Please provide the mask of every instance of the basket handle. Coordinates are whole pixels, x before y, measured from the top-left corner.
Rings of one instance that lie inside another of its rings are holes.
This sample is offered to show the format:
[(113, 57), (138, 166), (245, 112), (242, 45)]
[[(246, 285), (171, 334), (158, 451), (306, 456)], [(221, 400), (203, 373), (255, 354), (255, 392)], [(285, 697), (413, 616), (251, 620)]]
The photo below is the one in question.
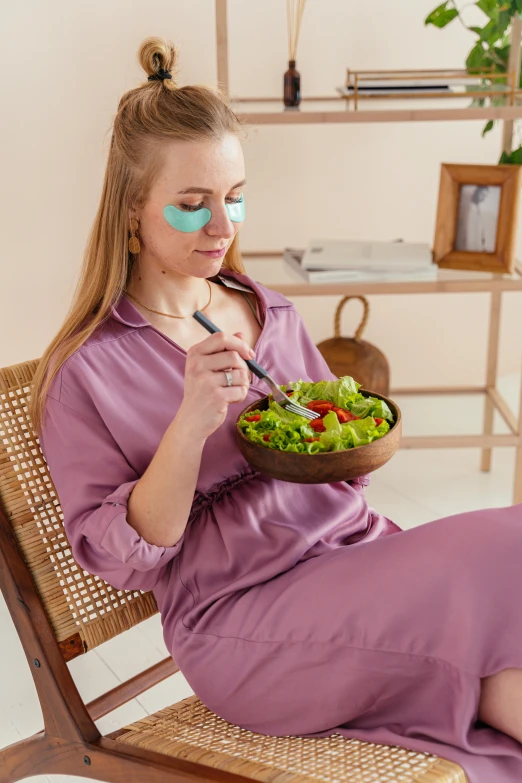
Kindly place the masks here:
[(334, 335), (336, 338), (341, 336), (340, 327), (341, 314), (344, 306), (349, 300), (354, 299), (358, 300), (363, 304), (364, 310), (362, 319), (355, 333), (354, 340), (360, 340), (363, 332), (366, 327), (368, 321), (370, 308), (368, 300), (364, 296), (348, 295), (343, 298), (336, 309), (334, 321)]

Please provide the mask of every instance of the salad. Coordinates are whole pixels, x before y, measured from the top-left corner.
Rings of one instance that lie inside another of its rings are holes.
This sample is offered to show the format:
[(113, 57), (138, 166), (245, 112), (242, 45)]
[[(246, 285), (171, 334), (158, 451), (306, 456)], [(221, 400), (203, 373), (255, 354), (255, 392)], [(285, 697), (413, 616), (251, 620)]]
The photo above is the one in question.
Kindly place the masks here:
[(241, 416), (237, 425), (248, 439), (265, 447), (282, 451), (313, 454), (324, 452), (345, 450), (367, 444), (385, 435), (394, 423), (393, 415), (387, 404), (379, 398), (362, 396), (359, 392), (360, 385), (351, 376), (344, 376), (335, 381), (306, 382), (302, 380), (279, 387), (300, 404), (319, 413), (321, 417), (310, 421), (281, 407), (270, 394), (268, 409), (251, 411)]

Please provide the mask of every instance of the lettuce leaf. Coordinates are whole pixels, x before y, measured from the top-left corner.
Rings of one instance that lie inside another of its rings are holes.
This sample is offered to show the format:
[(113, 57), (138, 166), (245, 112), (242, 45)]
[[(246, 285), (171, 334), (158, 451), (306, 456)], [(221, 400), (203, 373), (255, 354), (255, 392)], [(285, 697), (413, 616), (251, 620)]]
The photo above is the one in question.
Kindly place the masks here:
[(306, 382), (301, 380), (295, 383), (288, 384), (291, 388), (299, 393), (298, 402), (303, 405), (303, 397), (307, 402), (312, 400), (323, 399), (333, 402), (338, 407), (348, 407), (347, 404), (353, 395), (357, 395), (360, 385), (350, 376), (344, 376), (336, 381)]
[[(292, 398), (304, 406), (312, 400), (325, 399), (330, 401), (336, 406), (349, 410), (359, 418), (344, 424), (340, 423), (335, 412), (331, 410), (323, 419), (325, 431), (317, 434), (306, 419), (283, 408), (270, 397), (269, 408), (264, 411), (252, 411), (247, 415), (260, 414), (260, 421), (248, 422), (243, 416), (238, 424), (247, 438), (265, 447), (288, 452), (313, 454), (322, 452), (344, 450), (367, 444), (385, 435), (393, 424), (393, 415), (384, 401), (373, 397), (365, 397), (359, 393), (360, 384), (356, 383), (350, 376), (345, 376), (335, 381), (307, 382), (300, 380), (281, 387), (286, 391), (293, 390)], [(383, 419), (378, 426), (375, 418)], [(304, 440), (313, 438), (310, 443)], [(270, 438), (265, 440), (267, 433)]]

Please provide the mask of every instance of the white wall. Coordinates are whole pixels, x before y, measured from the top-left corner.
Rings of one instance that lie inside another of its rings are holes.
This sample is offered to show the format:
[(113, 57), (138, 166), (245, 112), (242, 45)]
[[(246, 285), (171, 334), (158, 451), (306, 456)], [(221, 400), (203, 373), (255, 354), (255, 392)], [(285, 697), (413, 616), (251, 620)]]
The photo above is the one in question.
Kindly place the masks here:
[[(2, 82), (0, 137), (2, 158), (1, 237), (4, 262), (0, 299), (0, 365), (38, 357), (61, 324), (70, 303), (89, 226), (97, 205), (112, 119), (121, 94), (143, 78), (135, 57), (141, 40), (152, 33), (173, 39), (180, 49), (180, 83), (215, 83), (214, 0), (94, 0), (84, 5), (63, 0), (4, 4), (0, 31)], [(482, 122), (252, 127), (244, 145), (248, 180), (248, 218), (241, 236), (244, 250), (306, 244), (312, 235), (433, 241), (440, 162), (497, 163), (500, 147), (500, 127), (482, 140)], [(349, 0), (307, 0), (298, 56), (304, 94), (326, 94), (343, 81), (345, 68), (460, 67), (473, 38), (457, 23), (443, 31), (424, 27), (422, 20), (437, 0), (375, 0), (371, 4)], [(379, 345), (390, 357), (394, 385), (481, 383), (488, 303), (485, 295), (373, 297), (371, 322), (365, 336)], [(231, 93), (238, 95), (278, 95), (287, 61), (285, 0), (229, 0), (230, 66)], [(518, 371), (521, 351), (520, 295), (509, 295), (504, 310), (501, 373)], [(334, 298), (295, 299), (316, 341), (331, 335)], [(344, 322), (347, 333), (357, 320), (356, 307)]]

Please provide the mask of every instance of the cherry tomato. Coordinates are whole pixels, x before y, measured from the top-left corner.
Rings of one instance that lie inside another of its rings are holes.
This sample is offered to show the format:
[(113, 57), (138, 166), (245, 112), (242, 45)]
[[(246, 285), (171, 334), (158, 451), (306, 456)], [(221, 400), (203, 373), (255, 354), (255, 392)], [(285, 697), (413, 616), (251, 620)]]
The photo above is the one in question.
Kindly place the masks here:
[(329, 410), (333, 409), (335, 405), (331, 402), (326, 400), (311, 400), (307, 405), (308, 409), (314, 410), (318, 407), (325, 407)]
[(259, 421), (261, 419), (261, 415), (259, 414), (255, 415), (254, 415), (246, 417), (245, 418), (246, 421), (251, 422)]
[(332, 408), (336, 414), (338, 419), (340, 423), (346, 423), (350, 421), (355, 420), (361, 418), (356, 416), (348, 410), (336, 407)]
[(311, 420), (310, 425), (312, 429), (317, 432), (322, 432), (326, 431), (326, 429), (323, 422), (319, 417), (318, 419)]
[(374, 417), (375, 422), (378, 427), (381, 423), (382, 425), (383, 420), (382, 418), (378, 418)]
[(265, 441), (269, 441), (271, 437), (271, 433), (265, 433), (263, 436), (263, 440)]
[(317, 405), (313, 408), (314, 412), (318, 413), (321, 418), (322, 418), (330, 412), (331, 408), (325, 405)]

